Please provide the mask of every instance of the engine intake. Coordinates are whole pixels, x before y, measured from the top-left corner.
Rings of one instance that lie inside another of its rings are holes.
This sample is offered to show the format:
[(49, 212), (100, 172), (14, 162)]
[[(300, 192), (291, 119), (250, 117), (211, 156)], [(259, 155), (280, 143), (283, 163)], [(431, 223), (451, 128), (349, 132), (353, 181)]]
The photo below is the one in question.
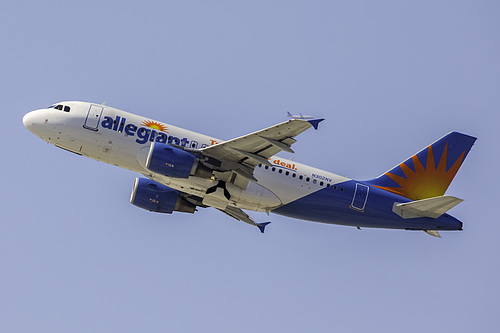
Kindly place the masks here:
[(170, 214), (175, 211), (191, 213), (194, 213), (197, 206), (189, 202), (181, 196), (179, 191), (175, 190), (146, 178), (136, 178), (131, 196), (130, 202), (134, 205), (143, 209), (155, 212)]
[(209, 178), (212, 174), (212, 170), (201, 164), (196, 156), (186, 151), (167, 144), (156, 142), (152, 142), (146, 161), (145, 167), (149, 170), (169, 177), (182, 178), (187, 178), (190, 176), (196, 176), (205, 178)]

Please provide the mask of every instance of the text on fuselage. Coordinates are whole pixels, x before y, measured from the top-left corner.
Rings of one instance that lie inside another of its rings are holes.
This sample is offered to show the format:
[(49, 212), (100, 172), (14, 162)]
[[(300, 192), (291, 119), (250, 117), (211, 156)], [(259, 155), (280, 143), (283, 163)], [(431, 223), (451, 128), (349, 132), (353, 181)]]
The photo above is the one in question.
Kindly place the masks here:
[[(101, 125), (104, 128), (121, 133), (123, 132), (128, 136), (137, 137), (136, 142), (140, 144), (144, 144), (148, 142), (155, 142), (173, 144), (183, 146), (185, 147), (192, 143), (192, 148), (204, 148), (210, 145), (205, 143), (201, 144), (201, 147), (197, 147), (198, 143), (196, 141), (192, 141), (185, 137), (183, 138), (179, 138), (168, 134), (159, 130), (146, 126), (142, 126), (140, 127), (130, 123), (127, 123), (126, 119), (116, 115), (115, 119), (108, 116), (104, 116)], [(216, 144), (216, 140), (210, 140), (212, 144)]]

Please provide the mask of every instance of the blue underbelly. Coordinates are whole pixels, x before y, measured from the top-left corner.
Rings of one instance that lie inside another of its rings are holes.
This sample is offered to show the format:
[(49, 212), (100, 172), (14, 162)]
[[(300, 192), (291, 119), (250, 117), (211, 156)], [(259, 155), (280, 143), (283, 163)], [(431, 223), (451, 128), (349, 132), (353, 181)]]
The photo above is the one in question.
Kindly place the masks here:
[(462, 230), (462, 222), (446, 213), (437, 219), (427, 218), (421, 218), (405, 219), (394, 213), (392, 209), (395, 202), (400, 203), (412, 201), (405, 198), (377, 188), (371, 187), (361, 196), (355, 194), (362, 185), (354, 180), (338, 184), (334, 187), (324, 188), (311, 194), (273, 210), (272, 212), (278, 214), (302, 220), (359, 227), (423, 230)]

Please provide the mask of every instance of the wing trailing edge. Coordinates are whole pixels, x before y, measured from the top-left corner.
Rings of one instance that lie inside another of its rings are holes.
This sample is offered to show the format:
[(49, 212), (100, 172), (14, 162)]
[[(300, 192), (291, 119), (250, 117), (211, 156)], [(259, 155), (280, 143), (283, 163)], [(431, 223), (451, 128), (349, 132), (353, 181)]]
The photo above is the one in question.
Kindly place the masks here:
[(221, 209), (216, 207), (218, 210), (239, 221), (241, 221), (251, 225), (257, 226), (262, 234), (265, 230), (266, 226), (272, 222), (264, 222), (258, 223), (254, 221), (251, 217), (242, 210), (238, 208), (229, 206), (228, 205), (225, 209)]

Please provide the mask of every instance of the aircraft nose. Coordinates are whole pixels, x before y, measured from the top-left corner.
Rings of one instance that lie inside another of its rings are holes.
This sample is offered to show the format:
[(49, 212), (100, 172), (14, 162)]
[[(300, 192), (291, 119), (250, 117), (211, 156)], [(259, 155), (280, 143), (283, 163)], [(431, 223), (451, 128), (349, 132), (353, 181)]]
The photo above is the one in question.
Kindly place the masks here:
[(35, 126), (36, 122), (36, 116), (35, 111), (32, 111), (24, 115), (23, 119), (23, 123), (26, 128), (31, 131), (33, 130), (31, 129)]
[(47, 119), (45, 114), (45, 110), (37, 110), (29, 112), (23, 116), (23, 123), (26, 128), (31, 132), (36, 135), (39, 135), (40, 130), (42, 129), (40, 125), (47, 122)]

